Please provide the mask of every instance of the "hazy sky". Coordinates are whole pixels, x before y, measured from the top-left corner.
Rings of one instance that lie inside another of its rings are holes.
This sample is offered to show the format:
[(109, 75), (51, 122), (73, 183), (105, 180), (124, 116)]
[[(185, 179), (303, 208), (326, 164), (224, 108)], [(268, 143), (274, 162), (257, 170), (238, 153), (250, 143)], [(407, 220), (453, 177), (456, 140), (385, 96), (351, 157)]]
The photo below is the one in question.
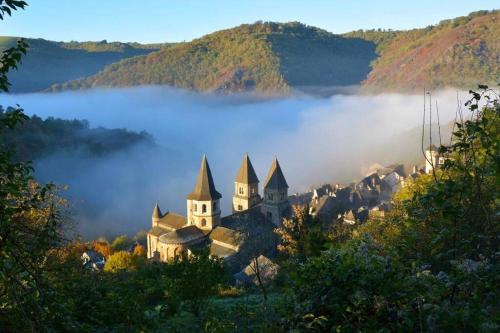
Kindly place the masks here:
[(0, 24), (0, 35), (31, 37), (65, 41), (74, 40), (94, 40), (152, 42), (158, 42), (190, 40), (214, 31), (260, 20), (269, 21), (298, 21), (323, 28), (334, 33), (340, 33), (358, 29), (382, 28), (403, 29), (422, 27), (439, 22), (442, 19), (465, 15), (472, 11), (499, 8), (499, 0), (421, 0), (417, 1), (385, 0), (357, 0), (353, 1), (339, 0), (152, 0), (144, 1), (122, 0), (89, 0), (85, 1), (63, 0), (27, 0), (30, 6), (23, 12), (15, 14)]

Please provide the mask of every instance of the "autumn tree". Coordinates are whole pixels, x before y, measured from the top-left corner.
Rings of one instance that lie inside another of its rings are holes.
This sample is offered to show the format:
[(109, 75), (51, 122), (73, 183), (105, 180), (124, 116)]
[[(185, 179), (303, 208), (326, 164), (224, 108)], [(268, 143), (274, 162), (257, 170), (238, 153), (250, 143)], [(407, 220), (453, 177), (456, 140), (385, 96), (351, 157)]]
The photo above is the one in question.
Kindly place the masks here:
[(303, 207), (299, 206), (293, 206), (293, 214), (291, 218), (287, 218), (283, 220), (282, 226), (274, 230), (280, 239), (280, 243), (278, 246), (278, 250), (286, 256), (293, 256), (302, 257), (319, 255), (320, 252), (324, 247), (326, 241), (321, 222), (310, 214), (308, 206)]
[(94, 241), (92, 244), (92, 248), (96, 251), (103, 255), (106, 259), (107, 258), (111, 255), (111, 248), (108, 242), (98, 241)]
[(143, 257), (138, 256), (126, 251), (118, 251), (109, 256), (104, 267), (104, 271), (109, 272), (115, 273), (121, 271), (135, 271), (139, 269), (144, 263)]

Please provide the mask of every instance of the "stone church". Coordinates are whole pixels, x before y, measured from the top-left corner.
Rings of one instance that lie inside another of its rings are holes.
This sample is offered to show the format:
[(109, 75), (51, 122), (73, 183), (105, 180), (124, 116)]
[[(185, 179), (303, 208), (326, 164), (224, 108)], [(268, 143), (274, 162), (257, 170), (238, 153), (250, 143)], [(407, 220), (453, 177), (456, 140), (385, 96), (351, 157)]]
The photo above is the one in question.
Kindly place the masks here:
[(208, 248), (211, 255), (215, 255), (230, 261), (240, 257), (244, 262), (249, 256), (264, 254), (268, 255), (275, 250), (276, 240), (273, 230), (281, 224), (282, 219), (290, 214), (290, 206), (288, 200), (288, 186), (277, 158), (273, 161), (263, 187), (263, 199), (259, 194), (259, 181), (248, 155), (245, 155), (234, 182), (234, 193), (232, 199), (232, 215), (221, 217), (220, 201), (222, 197), (216, 189), (206, 156), (203, 156), (197, 180), (194, 189), (187, 197), (187, 217), (171, 212), (162, 213), (158, 204), (154, 207), (152, 217), (152, 227), (147, 234), (148, 257), (162, 261), (168, 261), (201, 248)]

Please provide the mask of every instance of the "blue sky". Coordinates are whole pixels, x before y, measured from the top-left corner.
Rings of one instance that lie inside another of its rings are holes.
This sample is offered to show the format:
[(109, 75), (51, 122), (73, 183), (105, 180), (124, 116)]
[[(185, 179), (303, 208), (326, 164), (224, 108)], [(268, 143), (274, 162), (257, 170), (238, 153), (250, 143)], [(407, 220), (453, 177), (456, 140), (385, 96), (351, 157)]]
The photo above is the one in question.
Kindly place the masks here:
[(472, 11), (500, 8), (499, 0), (421, 0), (417, 1), (399, 0), (235, 0), (149, 0), (145, 1), (129, 0), (27, 0), (29, 4), (27, 9), (0, 23), (0, 35), (42, 38), (61, 41), (78, 40), (136, 41), (145, 43), (154, 42), (170, 42), (190, 40), (211, 32), (245, 23), (252, 23), (258, 20), (283, 22), (290, 21), (297, 21), (322, 28), (335, 33), (340, 33), (358, 29), (382, 28), (399, 29), (406, 29), (425, 26), (436, 23), (443, 19), (465, 15)]

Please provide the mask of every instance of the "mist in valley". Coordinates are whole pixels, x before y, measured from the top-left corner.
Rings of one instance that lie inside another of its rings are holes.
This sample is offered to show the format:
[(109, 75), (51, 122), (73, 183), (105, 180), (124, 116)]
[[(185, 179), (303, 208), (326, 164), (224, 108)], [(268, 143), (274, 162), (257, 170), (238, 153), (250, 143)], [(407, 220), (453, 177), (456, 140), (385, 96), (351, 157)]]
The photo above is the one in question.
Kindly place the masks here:
[[(366, 168), (373, 163), (389, 164), (397, 162), (415, 163), (420, 161), (420, 128), (422, 121), (423, 97), (396, 94), (370, 95), (336, 95), (326, 98), (300, 96), (285, 98), (261, 98), (251, 95), (218, 96), (192, 93), (161, 87), (138, 87), (121, 89), (104, 89), (73, 92), (7, 95), (2, 102), (5, 106), (20, 104), (29, 115), (35, 114), (44, 118), (51, 116), (66, 119), (87, 119), (92, 127), (121, 128), (137, 131), (146, 131), (154, 137), (157, 146), (140, 145), (102, 157), (91, 158), (78, 152), (58, 153), (34, 162), (38, 180), (69, 186), (64, 195), (69, 199), (77, 229), (86, 238), (125, 233), (130, 235), (149, 228), (152, 208), (157, 201), (163, 211), (175, 211), (185, 215), (185, 198), (194, 186), (202, 154), (207, 154), (217, 189), (223, 194), (222, 204), (223, 214), (229, 214), (234, 179), (244, 153), (249, 154), (262, 185), (273, 157), (277, 155), (290, 187), (290, 193), (306, 191), (315, 185), (326, 183), (347, 183), (360, 178)], [(446, 90), (434, 94), (433, 99), (438, 101), (441, 125), (454, 120), (457, 105), (456, 91)]]

